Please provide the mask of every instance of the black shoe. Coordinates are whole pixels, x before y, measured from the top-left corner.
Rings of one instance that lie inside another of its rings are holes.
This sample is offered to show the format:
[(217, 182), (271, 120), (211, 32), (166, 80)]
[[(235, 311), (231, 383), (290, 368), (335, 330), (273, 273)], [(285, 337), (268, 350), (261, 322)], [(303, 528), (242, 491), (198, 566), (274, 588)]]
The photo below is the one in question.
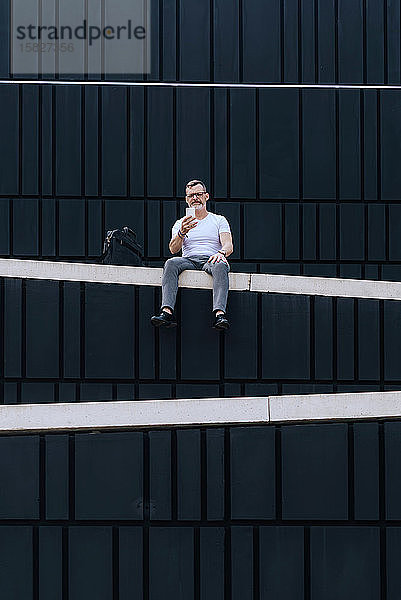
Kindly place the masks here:
[(158, 327), (164, 327), (168, 328), (175, 327), (177, 324), (174, 319), (174, 316), (163, 310), (162, 310), (159, 315), (155, 315), (151, 317), (151, 322), (153, 326)]
[(220, 330), (225, 330), (229, 329), (230, 326), (225, 314), (220, 314), (216, 316), (215, 317), (213, 327)]

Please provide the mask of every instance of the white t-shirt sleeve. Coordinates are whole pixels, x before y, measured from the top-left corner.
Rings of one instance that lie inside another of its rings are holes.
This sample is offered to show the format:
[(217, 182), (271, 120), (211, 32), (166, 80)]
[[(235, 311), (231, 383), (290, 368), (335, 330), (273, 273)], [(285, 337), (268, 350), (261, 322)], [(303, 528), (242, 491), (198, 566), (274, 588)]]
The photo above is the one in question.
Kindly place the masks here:
[(177, 220), (172, 228), (172, 238), (176, 237), (181, 226), (181, 223), (182, 219), (178, 219), (180, 220)]
[(218, 230), (219, 235), (224, 232), (231, 233), (231, 230), (229, 224), (227, 220), (224, 216), (220, 216)]

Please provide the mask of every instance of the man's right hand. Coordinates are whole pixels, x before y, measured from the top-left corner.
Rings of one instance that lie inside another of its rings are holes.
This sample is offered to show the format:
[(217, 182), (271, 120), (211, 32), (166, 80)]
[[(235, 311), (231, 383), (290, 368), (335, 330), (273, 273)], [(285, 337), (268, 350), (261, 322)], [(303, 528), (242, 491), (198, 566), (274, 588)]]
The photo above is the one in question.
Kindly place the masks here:
[(197, 226), (198, 222), (196, 218), (191, 216), (187, 216), (182, 220), (180, 229), (182, 233), (182, 234), (186, 235), (191, 229)]

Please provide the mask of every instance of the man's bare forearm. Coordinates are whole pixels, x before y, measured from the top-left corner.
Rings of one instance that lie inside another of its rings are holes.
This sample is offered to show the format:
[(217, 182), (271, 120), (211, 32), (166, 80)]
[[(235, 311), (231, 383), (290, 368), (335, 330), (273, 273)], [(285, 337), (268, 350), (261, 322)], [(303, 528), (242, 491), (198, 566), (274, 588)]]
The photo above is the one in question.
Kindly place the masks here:
[(220, 249), (224, 252), (226, 257), (230, 256), (233, 252), (233, 244), (230, 242), (224, 242), (226, 243), (222, 244), (222, 249)]
[(176, 254), (177, 253), (182, 249), (183, 241), (179, 236), (180, 235), (176, 235), (170, 242), (169, 245), (169, 249), (172, 254)]

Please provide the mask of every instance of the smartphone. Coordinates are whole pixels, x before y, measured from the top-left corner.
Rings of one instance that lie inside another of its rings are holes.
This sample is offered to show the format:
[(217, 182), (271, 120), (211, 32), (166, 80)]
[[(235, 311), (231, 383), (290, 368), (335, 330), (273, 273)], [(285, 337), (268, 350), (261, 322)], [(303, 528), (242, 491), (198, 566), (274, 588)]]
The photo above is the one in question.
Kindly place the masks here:
[(195, 214), (195, 210), (197, 209), (193, 208), (188, 208), (187, 206), (186, 211), (186, 217), (191, 216), (191, 217), (195, 217), (196, 216)]

